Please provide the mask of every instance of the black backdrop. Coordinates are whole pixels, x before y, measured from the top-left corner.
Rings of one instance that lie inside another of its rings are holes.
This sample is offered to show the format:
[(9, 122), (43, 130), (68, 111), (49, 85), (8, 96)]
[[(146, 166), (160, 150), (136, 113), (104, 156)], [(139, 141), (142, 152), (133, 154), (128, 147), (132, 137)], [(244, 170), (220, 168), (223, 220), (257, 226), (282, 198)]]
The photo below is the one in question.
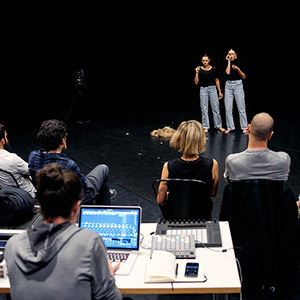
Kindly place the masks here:
[[(296, 55), (296, 20), (294, 16), (297, 8), (289, 6), (267, 7), (261, 8), (253, 3), (240, 5), (236, 2), (222, 5), (209, 5), (201, 1), (177, 4), (148, 1), (129, 3), (123, 1), (119, 3), (113, 2), (101, 2), (93, 6), (83, 5), (46, 5), (38, 7), (11, 7), (5, 10), (8, 17), (5, 22), (2, 40), (1, 105), (1, 122), (17, 126), (36, 123), (48, 118), (64, 118), (69, 111), (74, 99), (76, 100), (70, 115), (76, 119), (87, 118), (107, 118), (134, 113), (157, 112), (199, 108), (198, 89), (193, 82), (195, 67), (200, 64), (201, 54), (208, 52), (212, 57), (212, 64), (222, 70), (226, 54), (231, 47), (238, 50), (238, 54), (247, 64), (247, 78), (245, 84), (247, 109), (254, 113), (262, 110), (296, 116), (298, 63)], [(74, 88), (74, 75), (76, 69), (84, 69), (87, 86), (80, 97)], [(225, 84), (221, 77), (222, 90)]]

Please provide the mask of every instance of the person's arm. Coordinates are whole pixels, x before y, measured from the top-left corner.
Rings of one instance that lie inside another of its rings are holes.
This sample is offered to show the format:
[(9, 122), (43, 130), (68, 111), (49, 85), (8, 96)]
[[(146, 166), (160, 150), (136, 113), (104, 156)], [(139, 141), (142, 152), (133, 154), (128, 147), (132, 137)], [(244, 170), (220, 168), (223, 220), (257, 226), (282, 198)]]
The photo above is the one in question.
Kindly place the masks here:
[(239, 75), (240, 75), (242, 79), (245, 79), (246, 77), (245, 73), (241, 71), (241, 70), (238, 66), (234, 65), (233, 64), (232, 68), (237, 71)]
[(107, 260), (106, 248), (103, 241), (100, 236), (92, 241), (91, 240), (90, 246), (91, 250), (90, 257), (90, 271), (91, 285), (92, 299), (100, 299), (117, 300), (121, 300), (122, 296), (120, 292), (115, 283), (115, 279), (113, 275), (114, 269), (109, 267), (109, 264)]
[(227, 63), (228, 61), (227, 66), (225, 70), (225, 73), (228, 75), (230, 75), (231, 66), (231, 62), (228, 55), (226, 57)]
[(216, 196), (218, 188), (218, 164), (216, 160), (214, 158), (213, 160), (212, 175), (213, 185), (211, 195), (212, 197)]
[[(168, 190), (167, 182), (160, 182), (160, 184), (158, 190), (157, 199), (157, 203), (159, 204), (163, 203), (166, 199), (167, 190)], [(169, 175), (167, 162), (166, 162), (163, 167), (161, 177), (161, 179), (167, 179)]]
[(218, 99), (222, 99), (223, 98), (223, 94), (222, 94), (220, 86), (220, 82), (218, 78), (215, 79), (217, 89), (218, 91), (219, 96)]
[(112, 260), (108, 260), (108, 264), (110, 272), (110, 273), (113, 277), (115, 274), (115, 273), (119, 267), (120, 266), (120, 262), (117, 262), (117, 263), (113, 265), (113, 261)]
[(79, 177), (82, 184), (82, 187), (84, 191), (87, 189), (87, 179), (85, 175), (82, 172), (78, 165), (71, 159), (70, 158), (66, 158), (67, 162), (65, 169), (71, 170), (71, 171), (75, 172), (78, 177)]
[(194, 79), (194, 83), (197, 85), (199, 82), (199, 73), (198, 75), (200, 68), (200, 66), (199, 66), (195, 68), (196, 73)]
[(29, 173), (28, 163), (26, 162), (20, 157), (16, 155), (14, 156), (13, 157), (13, 164), (16, 170), (16, 172), (24, 177), (27, 177), (28, 179)]

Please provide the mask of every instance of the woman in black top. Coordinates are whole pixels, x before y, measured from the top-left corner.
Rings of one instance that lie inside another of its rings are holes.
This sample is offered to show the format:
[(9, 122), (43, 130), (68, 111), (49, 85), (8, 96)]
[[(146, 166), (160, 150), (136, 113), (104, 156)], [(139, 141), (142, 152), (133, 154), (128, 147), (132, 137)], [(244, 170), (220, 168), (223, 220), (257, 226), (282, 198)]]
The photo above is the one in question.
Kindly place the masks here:
[(220, 131), (224, 132), (225, 130), (222, 126), (222, 122), (220, 112), (218, 99), (222, 99), (223, 95), (221, 91), (220, 84), (216, 68), (210, 65), (211, 58), (206, 53), (202, 58), (202, 66), (198, 66), (195, 70), (196, 72), (195, 76), (194, 81), (196, 85), (200, 84), (200, 105), (202, 113), (202, 124), (206, 133), (210, 127), (208, 111), (209, 107), (209, 100), (212, 110), (214, 123), (214, 127)]
[(242, 61), (237, 59), (237, 53), (232, 49), (230, 49), (226, 57), (227, 62), (225, 71), (226, 75), (225, 92), (225, 97), (224, 101), (225, 105), (227, 130), (226, 129), (225, 133), (229, 133), (235, 129), (235, 126), (233, 118), (233, 100), (235, 99), (237, 105), (239, 116), (240, 126), (243, 133), (246, 134), (248, 133), (248, 124), (246, 110), (245, 102), (245, 98), (242, 80), (246, 78), (244, 71), (244, 67)]
[[(206, 138), (204, 130), (201, 124), (197, 120), (183, 121), (170, 139), (170, 146), (182, 153), (181, 157), (167, 162), (164, 165), (162, 170), (161, 179), (173, 178), (190, 179), (197, 179), (203, 181), (207, 184), (209, 191), (208, 199), (202, 200), (210, 203), (209, 211), (211, 214), (212, 204), (211, 196), (216, 196), (218, 185), (218, 162), (214, 159), (203, 157), (198, 154), (202, 153), (205, 149), (206, 145)], [(168, 186), (167, 182), (161, 182), (158, 190), (157, 201), (159, 205), (166, 201), (169, 201), (168, 196)]]

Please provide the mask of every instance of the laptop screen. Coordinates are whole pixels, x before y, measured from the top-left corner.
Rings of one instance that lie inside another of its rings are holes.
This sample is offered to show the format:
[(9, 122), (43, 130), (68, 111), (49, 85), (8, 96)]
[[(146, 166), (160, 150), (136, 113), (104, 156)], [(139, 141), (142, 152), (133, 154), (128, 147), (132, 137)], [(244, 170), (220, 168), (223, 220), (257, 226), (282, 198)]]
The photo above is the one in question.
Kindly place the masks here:
[(141, 221), (141, 206), (113, 206), (91, 205), (83, 205), (80, 207), (79, 222), (79, 227), (92, 230), (100, 234), (105, 244), (107, 249), (115, 249), (138, 250), (139, 248), (140, 225)]

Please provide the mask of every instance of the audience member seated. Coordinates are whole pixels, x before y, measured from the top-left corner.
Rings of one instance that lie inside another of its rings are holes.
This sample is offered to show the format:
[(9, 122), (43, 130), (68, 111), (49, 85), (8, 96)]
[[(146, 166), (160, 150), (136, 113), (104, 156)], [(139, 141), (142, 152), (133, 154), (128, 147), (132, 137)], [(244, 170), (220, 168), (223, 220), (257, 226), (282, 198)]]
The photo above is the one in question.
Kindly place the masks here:
[(248, 146), (246, 150), (240, 153), (228, 155), (225, 161), (225, 169), (224, 176), (228, 183), (225, 187), (220, 213), (220, 221), (229, 221), (231, 233), (236, 255), (241, 265), (243, 281), (242, 286), (243, 295), (248, 299), (268, 299), (266, 297), (272, 297), (280, 299), (290, 299), (295, 283), (297, 261), (296, 257), (297, 223), (297, 210), (296, 199), (287, 182), (290, 169), (290, 158), (287, 153), (273, 151), (268, 148), (268, 141), (272, 138), (274, 122), (272, 117), (266, 113), (259, 113), (253, 117), (248, 129), (249, 135)]
[[(201, 199), (201, 195), (197, 195), (199, 200), (208, 203), (206, 208), (205, 219), (211, 219), (211, 213), (213, 205), (212, 199), (210, 197), (216, 196), (218, 185), (218, 162), (214, 159), (205, 157), (199, 154), (205, 151), (206, 145), (206, 136), (202, 124), (194, 120), (189, 120), (181, 123), (170, 139), (170, 146), (182, 153), (181, 157), (168, 161), (163, 166), (161, 175), (161, 179), (173, 178), (190, 179), (195, 179), (203, 181), (207, 184), (209, 192), (207, 196), (208, 199)], [(172, 201), (167, 182), (161, 182), (158, 189), (157, 200), (158, 204), (162, 205), (164, 202)]]
[(4, 125), (0, 124), (0, 168), (7, 172), (0, 172), (0, 189), (7, 186), (12, 185), (12, 180), (11, 174), (15, 178), (17, 182), (19, 187), (23, 189), (27, 192), (35, 199), (35, 194), (36, 190), (29, 177), (28, 163), (26, 162), (16, 154), (10, 152), (11, 150), (9, 142), (7, 136), (7, 132)]
[(274, 132), (273, 133), (274, 120), (268, 113), (258, 113), (253, 118), (251, 122), (248, 126), (248, 131), (249, 135), (248, 146), (246, 150), (242, 152), (228, 155), (225, 161), (225, 171), (224, 176), (227, 181), (231, 181), (255, 179), (282, 180), (287, 182), (290, 169), (290, 158), (288, 154), (284, 152), (279, 152), (273, 151), (268, 148), (268, 142), (271, 138)]
[(34, 178), (35, 173), (42, 168), (47, 165), (54, 162), (58, 163), (63, 169), (67, 169), (75, 172), (80, 178), (84, 191), (84, 196), (82, 202), (84, 204), (111, 204), (111, 200), (116, 194), (116, 190), (109, 188), (108, 182), (109, 168), (104, 164), (100, 164), (90, 171), (88, 175), (84, 176), (77, 164), (73, 160), (61, 153), (67, 149), (67, 125), (62, 121), (54, 119), (43, 121), (38, 133), (37, 137), (42, 146), (42, 150), (35, 150), (30, 153), (29, 158), (29, 168), (31, 176)]
[(55, 298), (75, 300), (90, 299), (122, 299), (121, 293), (116, 286), (113, 274), (118, 266), (112, 267), (111, 261), (107, 261), (106, 250), (104, 243), (100, 235), (92, 231), (79, 228), (75, 224), (79, 207), (81, 202), (82, 188), (80, 179), (74, 172), (62, 169), (58, 164), (54, 163), (43, 167), (36, 175), (37, 199), (41, 206), (44, 222), (29, 229), (24, 233), (16, 235), (9, 239), (5, 251), (11, 288), (10, 291), (12, 299), (36, 299), (51, 300)]

